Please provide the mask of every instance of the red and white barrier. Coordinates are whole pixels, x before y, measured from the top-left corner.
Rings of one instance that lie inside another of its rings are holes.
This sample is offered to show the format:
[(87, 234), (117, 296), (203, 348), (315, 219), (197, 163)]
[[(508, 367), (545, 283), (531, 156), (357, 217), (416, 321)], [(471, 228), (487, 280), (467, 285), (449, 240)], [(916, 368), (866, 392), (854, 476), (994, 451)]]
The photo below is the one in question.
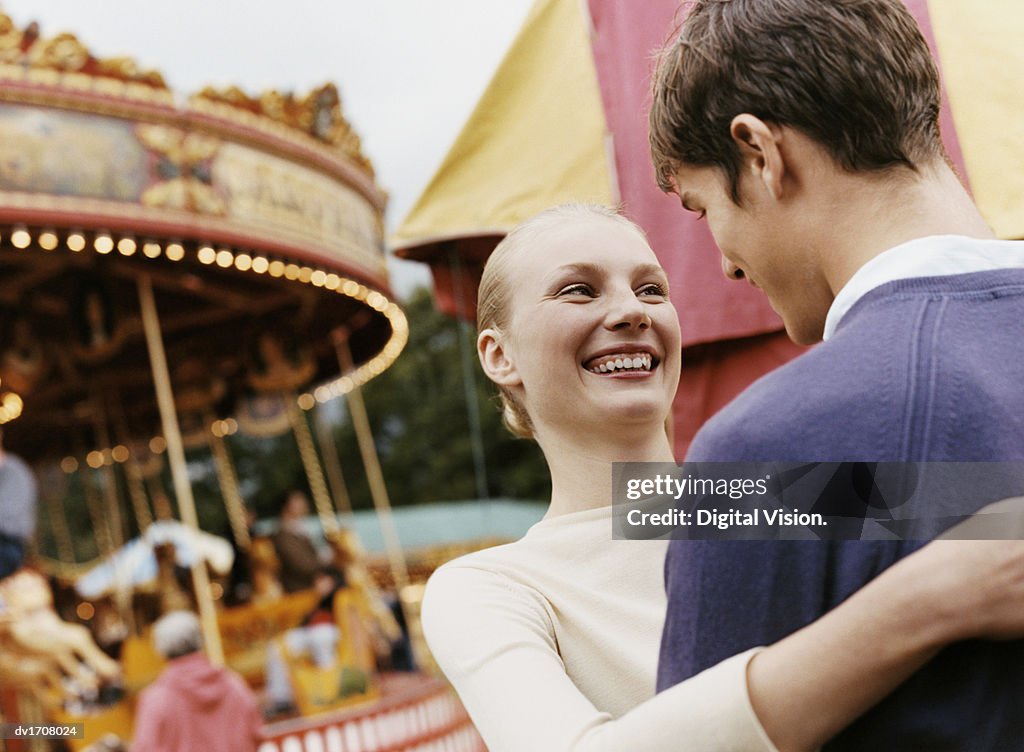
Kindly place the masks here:
[(486, 748), (454, 692), (440, 680), (419, 674), (395, 674), (382, 677), (380, 699), (366, 705), (313, 717), (295, 719), (268, 725), (258, 752), (486, 752)]

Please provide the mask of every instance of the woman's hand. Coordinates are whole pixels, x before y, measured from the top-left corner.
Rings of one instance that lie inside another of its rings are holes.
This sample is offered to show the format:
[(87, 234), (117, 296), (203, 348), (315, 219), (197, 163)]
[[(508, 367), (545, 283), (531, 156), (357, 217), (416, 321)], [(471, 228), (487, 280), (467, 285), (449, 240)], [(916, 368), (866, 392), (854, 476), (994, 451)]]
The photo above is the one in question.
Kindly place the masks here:
[(948, 633), (939, 637), (944, 643), (969, 638), (1011, 639), (1024, 637), (1024, 540), (937, 540), (897, 565), (920, 569), (920, 595), (929, 600), (937, 615), (948, 629)]

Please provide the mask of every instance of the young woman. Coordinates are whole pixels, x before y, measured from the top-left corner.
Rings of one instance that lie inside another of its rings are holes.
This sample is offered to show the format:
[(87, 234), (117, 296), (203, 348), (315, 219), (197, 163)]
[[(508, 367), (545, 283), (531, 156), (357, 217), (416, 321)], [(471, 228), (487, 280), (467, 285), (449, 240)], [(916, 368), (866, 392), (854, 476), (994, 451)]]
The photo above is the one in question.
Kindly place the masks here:
[(774, 645), (737, 655), (658, 695), (653, 691), (665, 602), (662, 577), (665, 542), (611, 540), (611, 463), (615, 461), (674, 461), (664, 427), (680, 376), (680, 334), (665, 275), (639, 228), (610, 210), (573, 204), (547, 211), (513, 230), (491, 255), (480, 286), (478, 351), (483, 368), (501, 392), (509, 428), (540, 443), (552, 476), (552, 499), (547, 515), (517, 542), (467, 555), (440, 568), (429, 581), (423, 607), (423, 627), (436, 659), (457, 690), (491, 752), (797, 750), (816, 748), (899, 684), (946, 644), (969, 637), (1024, 636), (1024, 542), (934, 542), (896, 565), (823, 618)]

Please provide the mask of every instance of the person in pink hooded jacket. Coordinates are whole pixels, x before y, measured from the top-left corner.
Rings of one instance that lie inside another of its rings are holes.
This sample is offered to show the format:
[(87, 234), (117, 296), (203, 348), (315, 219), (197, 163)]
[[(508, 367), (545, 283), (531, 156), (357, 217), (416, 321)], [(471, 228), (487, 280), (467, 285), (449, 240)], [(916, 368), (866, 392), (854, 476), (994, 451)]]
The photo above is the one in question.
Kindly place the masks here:
[(185, 611), (173, 611), (160, 618), (154, 626), (153, 637), (156, 650), (168, 660), (168, 664), (157, 680), (142, 692), (137, 707), (132, 749), (138, 752), (189, 752), (197, 750), (217, 750), (221, 752), (255, 752), (259, 742), (262, 719), (256, 698), (242, 679), (229, 669), (212, 665), (202, 651), (202, 639), (199, 621), (195, 614)]

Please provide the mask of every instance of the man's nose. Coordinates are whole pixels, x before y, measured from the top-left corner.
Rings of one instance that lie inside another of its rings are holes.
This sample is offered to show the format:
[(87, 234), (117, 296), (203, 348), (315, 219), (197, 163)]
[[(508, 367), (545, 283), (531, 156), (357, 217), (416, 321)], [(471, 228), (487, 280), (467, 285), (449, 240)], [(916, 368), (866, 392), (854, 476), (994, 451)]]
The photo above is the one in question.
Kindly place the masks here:
[(722, 267), (724, 275), (731, 280), (743, 280), (745, 275), (742, 269), (724, 256), (722, 258)]

